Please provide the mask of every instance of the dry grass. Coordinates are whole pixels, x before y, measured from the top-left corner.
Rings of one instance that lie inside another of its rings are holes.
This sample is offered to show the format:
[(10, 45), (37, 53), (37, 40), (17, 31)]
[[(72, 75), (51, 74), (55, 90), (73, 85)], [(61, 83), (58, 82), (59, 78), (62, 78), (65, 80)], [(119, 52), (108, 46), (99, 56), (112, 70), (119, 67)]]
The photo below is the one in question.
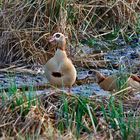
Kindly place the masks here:
[(50, 45), (48, 45), (48, 38), (53, 32), (59, 31), (64, 33), (69, 34), (70, 40), (73, 40), (75, 37), (75, 43), (78, 44), (80, 39), (93, 38), (97, 37), (100, 38), (107, 34), (111, 34), (116, 32), (123, 35), (129, 30), (132, 34), (136, 34), (136, 26), (139, 8), (139, 0), (129, 0), (123, 1), (117, 0), (113, 1), (109, 0), (103, 1), (102, 0), (96, 1), (67, 1), (60, 0), (46, 1), (45, 0), (41, 1), (37, 0), (33, 1), (30, 0), (26, 1), (17, 0), (19, 1), (1, 1), (0, 28), (0, 33), (1, 37), (0, 42), (0, 59), (2, 64), (14, 64), (25, 65), (35, 63), (44, 64), (52, 51)]
[[(81, 139), (81, 140), (90, 138), (101, 139), (105, 140), (106, 139), (122, 139), (128, 135), (126, 139), (135, 138), (133, 137), (138, 136), (139, 126), (139, 114), (140, 102), (136, 100), (129, 99), (129, 103), (127, 99), (123, 100), (123, 105), (116, 99), (115, 103), (113, 98), (99, 98), (93, 96), (91, 100), (84, 97), (81, 97), (73, 95), (67, 95), (60, 93), (52, 93), (48, 95), (43, 95), (36, 97), (29, 101), (26, 96), (21, 96), (24, 97), (24, 101), (19, 103), (17, 101), (21, 95), (17, 96), (17, 92), (10, 100), (5, 98), (5, 100), (1, 101), (0, 108), (1, 113), (0, 118), (0, 136), (4, 138), (8, 138), (8, 137), (20, 139), (34, 138), (37, 139), (70, 139), (68, 140), (77, 139)], [(80, 117), (82, 117), (80, 123), (79, 121)]]

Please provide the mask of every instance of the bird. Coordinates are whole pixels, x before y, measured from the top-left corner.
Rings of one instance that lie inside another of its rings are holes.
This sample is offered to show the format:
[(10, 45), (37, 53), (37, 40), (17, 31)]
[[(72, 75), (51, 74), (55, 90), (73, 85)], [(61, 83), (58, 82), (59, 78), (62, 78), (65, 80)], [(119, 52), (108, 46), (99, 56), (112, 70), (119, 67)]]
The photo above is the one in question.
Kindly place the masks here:
[(77, 74), (76, 68), (74, 66), (72, 62), (68, 57), (66, 51), (66, 40), (67, 36), (59, 32), (56, 33), (55, 32), (51, 38), (50, 38), (49, 42), (57, 47), (56, 51), (53, 57), (48, 60), (44, 67), (44, 73), (50, 84), (56, 87), (68, 87), (68, 92), (71, 92), (71, 88), (74, 83), (75, 83)]
[(107, 76), (107, 77), (103, 75), (103, 74), (96, 70), (92, 70), (93, 73), (92, 73), (95, 78), (95, 80), (99, 85), (101, 88), (107, 91), (117, 91), (119, 90), (119, 86), (118, 84), (119, 80), (122, 81), (120, 80), (124, 80), (123, 82), (124, 86), (125, 84), (128, 88), (129, 86), (136, 91), (140, 91), (140, 78), (139, 76), (135, 74), (131, 74), (126, 80), (125, 77), (121, 76), (123, 77), (116, 76), (118, 75), (113, 75)]

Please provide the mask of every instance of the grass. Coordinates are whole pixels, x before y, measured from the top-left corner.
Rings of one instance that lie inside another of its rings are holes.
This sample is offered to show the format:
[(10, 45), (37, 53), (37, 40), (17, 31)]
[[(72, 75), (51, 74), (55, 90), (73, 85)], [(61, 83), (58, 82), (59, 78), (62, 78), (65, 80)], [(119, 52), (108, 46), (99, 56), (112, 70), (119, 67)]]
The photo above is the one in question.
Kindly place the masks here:
[(95, 117), (94, 119), (91, 113), (90, 109), (88, 105), (88, 99), (80, 97), (76, 97), (76, 96), (74, 97), (70, 97), (72, 98), (68, 99), (65, 97), (63, 97), (62, 102), (63, 103), (61, 108), (60, 109), (60, 114), (59, 119), (63, 121), (62, 122), (60, 121), (58, 125), (58, 130), (59, 128), (61, 132), (68, 131), (70, 130), (71, 131), (77, 136), (75, 137), (79, 137), (81, 132), (84, 131), (86, 131), (88, 133), (91, 131), (90, 128), (89, 128), (91, 124), (86, 120), (83, 121), (84, 116), (92, 117), (92, 123), (94, 124), (95, 119), (97, 121)]
[[(117, 129), (120, 131), (120, 136), (121, 134), (122, 139), (127, 139), (132, 136), (130, 135), (133, 134), (133, 130), (134, 132), (133, 127), (135, 127), (136, 129), (136, 124), (133, 126), (133, 125), (136, 121), (136, 117), (135, 119), (132, 112), (131, 112), (127, 114), (128, 116), (127, 118), (125, 113), (124, 115), (124, 113), (123, 106), (121, 102), (120, 102), (118, 107), (115, 106), (114, 100), (111, 96), (111, 98), (107, 107), (108, 109), (108, 110), (107, 112), (104, 108), (104, 105), (102, 105), (103, 114), (105, 119), (108, 123), (110, 123), (111, 128), (118, 130)], [(137, 121), (139, 122), (139, 118)]]
[[(98, 50), (107, 51), (120, 48), (116, 42), (116, 40), (120, 38), (127, 44), (133, 45), (134, 47), (138, 45), (137, 42), (138, 36), (140, 32), (139, 1), (131, 0), (126, 0), (122, 1), (118, 0), (100, 0), (96, 1), (64, 0), (53, 0), (49, 1), (43, 0), (26, 0), (6, 1), (0, 0), (0, 9), (1, 13), (0, 18), (0, 59), (3, 67), (13, 65), (30, 67), (34, 64), (45, 64), (48, 58), (52, 55), (53, 51), (51, 47), (48, 43), (49, 36), (55, 32), (63, 32), (69, 36), (69, 45), (72, 46), (72, 51), (80, 48), (80, 44), (84, 44), (90, 47)], [(133, 101), (130, 97), (125, 98), (122, 94), (119, 96), (112, 96), (109, 98), (103, 98), (94, 96), (90, 98), (74, 95), (69, 96), (64, 93), (51, 93), (47, 95), (33, 96), (34, 92), (38, 92), (31, 85), (27, 92), (24, 86), (23, 86), (22, 90), (18, 89), (15, 80), (11, 80), (11, 85), (8, 91), (1, 91), (0, 96), (0, 137), (7, 138), (14, 137), (18, 139), (82, 139), (92, 139), (93, 137), (96, 139), (122, 139), (127, 140), (134, 139), (138, 140), (140, 137), (139, 133), (140, 127), (139, 100)], [(117, 82), (119, 91), (125, 89), (128, 76), (125, 72), (125, 66), (121, 65), (119, 73), (120, 78)], [(97, 44), (101, 41), (105, 41), (108, 45), (107, 46)], [(78, 53), (74, 51), (73, 56)]]
[[(34, 96), (30, 96), (30, 94), (24, 94), (23, 90), (19, 95), (19, 91), (14, 92), (10, 90), (13, 95), (10, 99), (4, 96), (7, 94), (1, 94), (1, 99), (3, 100), (0, 105), (0, 109), (2, 113), (0, 117), (1, 117), (0, 122), (1, 126), (0, 129), (0, 133), (4, 133), (5, 137), (26, 138), (32, 139), (33, 137), (36, 139), (43, 137), (50, 139), (55, 138), (59, 138), (64, 137), (62, 138), (79, 139), (86, 139), (91, 137), (104, 137), (108, 139), (110, 138), (117, 139), (122, 139), (126, 140), (133, 139), (139, 139), (140, 120), (139, 115), (139, 103), (125, 103), (125, 101), (119, 99), (115, 96), (111, 96), (110, 98), (101, 98), (97, 99), (97, 97), (89, 98), (84, 97), (75, 95), (68, 95), (62, 92), (48, 95)], [(34, 94), (33, 90), (29, 91)]]
[[(73, 45), (71, 40), (75, 40), (76, 45), (84, 39), (88, 40), (90, 39), (92, 41), (88, 41), (89, 45), (93, 47), (94, 45), (94, 39), (103, 40), (103, 39), (111, 41), (115, 40), (121, 36), (125, 40), (128, 38), (139, 33), (139, 4), (134, 1), (136, 0), (126, 1), (121, 1), (117, 0), (113, 1), (103, 1), (101, 0), (97, 2), (92, 1), (83, 2), (70, 0), (62, 1), (58, 0), (48, 1), (42, 0), (44, 1), (34, 0), (36, 1), (28, 0), (23, 1), (19, 0), (17, 2), (13, 1), (10, 1), (6, 3), (2, 1), (0, 2), (2, 14), (1, 15), (1, 22), (0, 26), (2, 41), (2, 47), (0, 57), (3, 63), (18, 64), (22, 65), (35, 63), (39, 63), (43, 64), (46, 62), (46, 52), (44, 52), (46, 47), (50, 51), (49, 46), (45, 47), (47, 43), (46, 41), (50, 34), (59, 31), (69, 35), (71, 46)], [(7, 45), (9, 47), (3, 47)]]

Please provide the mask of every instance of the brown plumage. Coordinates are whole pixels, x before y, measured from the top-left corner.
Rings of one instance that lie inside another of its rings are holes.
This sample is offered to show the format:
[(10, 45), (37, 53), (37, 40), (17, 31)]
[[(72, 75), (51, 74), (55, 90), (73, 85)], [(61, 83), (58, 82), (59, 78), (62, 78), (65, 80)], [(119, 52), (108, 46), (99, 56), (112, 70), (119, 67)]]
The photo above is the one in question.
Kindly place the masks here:
[(44, 69), (45, 67), (45, 75), (50, 83), (51, 84), (55, 86), (61, 87), (65, 86), (66, 87), (72, 88), (71, 87), (74, 83), (75, 82), (77, 73), (75, 68), (71, 61), (67, 56), (65, 49), (66, 49), (66, 37), (61, 33), (55, 33), (50, 40), (51, 43), (57, 46), (57, 49), (54, 56), (46, 63)]
[[(109, 91), (117, 91), (118, 89), (118, 87), (117, 82), (120, 80), (117, 78), (121, 78), (116, 75), (113, 75), (105, 77), (105, 76), (98, 71), (94, 70), (93, 69), (93, 73), (95, 77), (96, 81), (100, 86), (102, 89)], [(127, 88), (128, 86), (129, 88), (129, 86), (136, 91), (140, 91), (140, 79), (137, 75), (131, 74), (133, 75), (130, 75), (126, 81)]]

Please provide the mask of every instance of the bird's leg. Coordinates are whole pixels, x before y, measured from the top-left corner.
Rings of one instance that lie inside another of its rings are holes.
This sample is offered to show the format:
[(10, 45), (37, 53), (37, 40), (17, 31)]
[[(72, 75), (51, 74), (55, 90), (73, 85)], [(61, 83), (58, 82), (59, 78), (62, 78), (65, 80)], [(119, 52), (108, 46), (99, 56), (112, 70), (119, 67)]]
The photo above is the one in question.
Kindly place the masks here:
[(58, 90), (57, 86), (51, 85), (50, 86), (50, 93), (57, 93), (57, 88)]
[(68, 93), (71, 93), (71, 87), (68, 87)]
[(71, 89), (71, 85), (69, 88), (68, 86), (68, 90), (67, 95), (70, 96), (72, 95)]

